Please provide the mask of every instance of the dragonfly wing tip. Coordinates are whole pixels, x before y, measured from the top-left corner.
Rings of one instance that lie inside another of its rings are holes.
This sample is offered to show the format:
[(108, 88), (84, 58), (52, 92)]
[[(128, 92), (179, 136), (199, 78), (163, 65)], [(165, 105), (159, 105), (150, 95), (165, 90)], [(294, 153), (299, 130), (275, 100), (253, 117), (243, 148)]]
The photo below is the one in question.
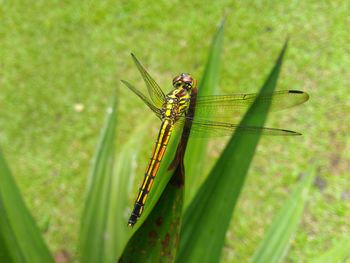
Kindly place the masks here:
[(284, 128), (282, 131), (289, 133), (285, 135), (294, 135), (298, 136), (303, 135), (301, 133), (293, 131), (288, 130), (284, 130)]
[(289, 93), (297, 93), (301, 94), (305, 92), (298, 90), (289, 90)]

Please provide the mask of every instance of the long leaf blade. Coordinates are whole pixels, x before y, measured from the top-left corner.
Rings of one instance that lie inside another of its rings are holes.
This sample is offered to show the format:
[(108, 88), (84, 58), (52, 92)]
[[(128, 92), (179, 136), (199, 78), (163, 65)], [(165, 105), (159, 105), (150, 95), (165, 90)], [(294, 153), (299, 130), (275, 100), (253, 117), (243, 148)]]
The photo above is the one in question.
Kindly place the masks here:
[(299, 183), (283, 206), (283, 207), (271, 224), (269, 230), (260, 244), (254, 255), (250, 261), (252, 263), (274, 263), (283, 262), (284, 258), (287, 253), (290, 246), (290, 241), (296, 230), (299, 222), (301, 218), (308, 195), (308, 192), (311, 186), (316, 173), (316, 167), (314, 164)]
[(51, 255), (43, 240), (37, 227), (31, 215), (21, 197), (20, 193), (1, 152), (0, 153), (0, 262), (53, 262)]
[(345, 237), (343, 241), (337, 244), (329, 250), (325, 252), (318, 257), (310, 261), (310, 263), (327, 263), (331, 262), (334, 263), (344, 263), (349, 262), (350, 258), (350, 237), (348, 236), (346, 237)]
[[(194, 140), (190, 137), (187, 148), (184, 161), (186, 172), (185, 197), (185, 207), (191, 200), (198, 189), (203, 178), (203, 164), (205, 161), (205, 155), (208, 144), (208, 140)], [(224, 33), (224, 27), (225, 19), (223, 18), (213, 38), (205, 69), (199, 86), (198, 95), (202, 96), (209, 95), (217, 94), (217, 86), (219, 78), (220, 59)], [(197, 112), (195, 116), (201, 119)]]
[(116, 124), (116, 111), (117, 95), (115, 95), (113, 102), (109, 108), (106, 120), (100, 136), (100, 140), (94, 156), (93, 163), (89, 174), (86, 198), (81, 224), (80, 240), (81, 262), (87, 263), (90, 262), (100, 262), (104, 255), (104, 249), (106, 241), (105, 235), (106, 225), (106, 216), (107, 218), (111, 182), (113, 173), (114, 147)]
[(128, 141), (124, 144), (122, 149), (118, 152), (115, 161), (115, 165), (111, 182), (111, 189), (109, 197), (108, 213), (106, 217), (107, 223), (105, 233), (106, 241), (104, 254), (103, 256), (104, 262), (115, 262), (116, 259), (120, 257), (122, 250), (126, 244), (130, 236), (131, 231), (127, 226), (128, 219), (130, 215), (130, 196), (134, 197), (133, 191), (131, 191), (135, 176), (135, 164), (142, 145), (143, 136), (139, 134), (143, 134), (149, 124), (150, 119), (145, 119), (141, 126), (136, 129), (135, 130)]
[[(180, 237), (179, 250), (176, 258), (176, 262), (218, 262), (220, 257), (222, 248), (224, 244), (225, 235), (236, 203), (251, 161), (253, 157), (260, 135), (243, 134), (239, 136), (235, 134), (231, 139), (227, 146), (206, 180), (201, 187), (185, 212)], [(258, 110), (254, 102), (240, 123), (243, 125), (250, 125), (263, 126), (267, 116), (269, 105), (267, 104), (264, 110), (260, 109), (260, 114), (256, 114)], [(286, 48), (286, 43), (275, 65), (261, 90), (262, 93), (272, 92), (275, 88), (284, 53)]]

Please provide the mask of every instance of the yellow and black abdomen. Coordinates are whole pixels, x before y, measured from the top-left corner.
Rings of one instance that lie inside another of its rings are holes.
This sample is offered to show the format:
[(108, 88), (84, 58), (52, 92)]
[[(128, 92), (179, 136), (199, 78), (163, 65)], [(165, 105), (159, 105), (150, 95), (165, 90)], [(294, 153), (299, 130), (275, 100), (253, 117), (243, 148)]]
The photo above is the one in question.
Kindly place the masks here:
[(150, 190), (164, 154), (173, 128), (173, 124), (171, 120), (163, 120), (160, 131), (155, 145), (142, 183), (135, 203), (134, 208), (128, 222), (128, 226), (133, 226), (137, 221), (137, 220), (141, 215), (143, 211), (144, 206)]

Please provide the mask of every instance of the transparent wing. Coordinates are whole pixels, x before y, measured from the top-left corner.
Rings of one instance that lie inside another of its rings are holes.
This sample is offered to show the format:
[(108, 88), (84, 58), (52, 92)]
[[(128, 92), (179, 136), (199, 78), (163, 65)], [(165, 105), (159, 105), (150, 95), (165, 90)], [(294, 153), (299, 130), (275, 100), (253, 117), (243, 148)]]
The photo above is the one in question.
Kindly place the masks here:
[(185, 122), (186, 119), (190, 119), (192, 121), (192, 125), (190, 131), (191, 132), (184, 132), (183, 135), (187, 136), (191, 135), (197, 138), (208, 138), (226, 136), (231, 136), (235, 132), (239, 134), (256, 134), (278, 136), (292, 136), (301, 135), (300, 133), (288, 130), (272, 128), (261, 127), (253, 126), (241, 126), (237, 124), (226, 123), (220, 122), (194, 119), (186, 117), (180, 117), (175, 124), (176, 127), (181, 127), (181, 124)]
[(152, 103), (149, 99), (132, 85), (129, 83), (123, 80), (120, 81), (126, 86), (133, 92), (142, 100), (143, 100), (146, 105), (154, 112), (159, 119), (161, 119), (161, 110), (154, 105)]
[(165, 101), (165, 96), (163, 92), (159, 86), (147, 72), (141, 64), (134, 55), (135, 54), (131, 54), (132, 57), (137, 67), (143, 78), (148, 90), (150, 97), (156, 107), (161, 107)]
[(256, 101), (257, 107), (262, 107), (268, 103), (271, 103), (270, 110), (278, 110), (292, 107), (303, 103), (309, 99), (309, 95), (305, 92), (294, 90), (284, 90), (271, 93), (236, 94), (228, 95), (197, 96), (196, 108), (195, 115), (202, 119), (210, 119), (222, 121), (227, 120), (232, 120), (233, 116), (242, 110), (247, 108)]

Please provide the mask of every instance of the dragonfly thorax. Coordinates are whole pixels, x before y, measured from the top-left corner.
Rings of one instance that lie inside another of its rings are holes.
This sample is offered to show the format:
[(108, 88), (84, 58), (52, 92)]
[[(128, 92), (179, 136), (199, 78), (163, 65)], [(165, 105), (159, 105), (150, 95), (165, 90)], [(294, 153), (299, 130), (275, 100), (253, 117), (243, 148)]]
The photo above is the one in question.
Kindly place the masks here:
[(173, 84), (174, 88), (179, 89), (183, 88), (187, 90), (191, 90), (192, 89), (194, 80), (193, 79), (190, 74), (183, 73), (180, 75), (176, 76), (173, 80)]
[(190, 100), (190, 95), (188, 91), (186, 89), (182, 88), (175, 88), (175, 89), (168, 93), (166, 96), (165, 102), (161, 110), (162, 119), (165, 119), (170, 120), (173, 122), (177, 120), (179, 116), (180, 116), (184, 115), (187, 110), (189, 106)]

